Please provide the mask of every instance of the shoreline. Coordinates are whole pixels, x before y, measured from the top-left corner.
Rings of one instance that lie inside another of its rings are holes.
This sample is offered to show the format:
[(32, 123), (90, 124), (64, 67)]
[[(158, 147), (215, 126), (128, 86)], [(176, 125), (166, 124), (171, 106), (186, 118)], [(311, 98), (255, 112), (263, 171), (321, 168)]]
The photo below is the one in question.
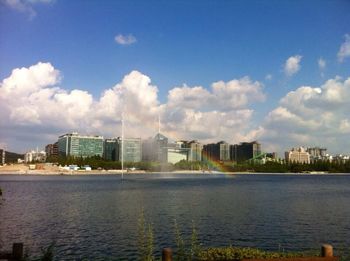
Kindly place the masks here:
[[(304, 173), (306, 172), (297, 173), (289, 172), (285, 173), (281, 173), (245, 172), (224, 172), (214, 171), (210, 172), (206, 171), (181, 170), (175, 171), (153, 172), (142, 171), (138, 170), (139, 171), (125, 171), (122, 175), (141, 175), (139, 174), (148, 175), (175, 174), (176, 175), (272, 175), (301, 176), (345, 176), (350, 175), (350, 173), (338, 173), (318, 172)], [(60, 171), (38, 170), (0, 170), (0, 175), (18, 175), (29, 176), (33, 175), (48, 176), (94, 176), (99, 176), (104, 175), (108, 176), (111, 175), (120, 175), (123, 173), (119, 170), (107, 171), (96, 170), (88, 171)]]

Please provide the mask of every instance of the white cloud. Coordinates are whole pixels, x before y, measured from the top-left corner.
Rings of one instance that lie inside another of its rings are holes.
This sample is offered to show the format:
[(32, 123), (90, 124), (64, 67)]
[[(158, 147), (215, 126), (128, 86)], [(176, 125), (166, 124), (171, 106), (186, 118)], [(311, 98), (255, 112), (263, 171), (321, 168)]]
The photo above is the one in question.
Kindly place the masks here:
[(212, 84), (212, 92), (216, 99), (216, 103), (224, 110), (244, 108), (248, 105), (255, 101), (259, 101), (260, 102), (265, 100), (265, 96), (262, 91), (263, 85), (257, 81), (253, 82), (248, 76), (238, 79), (232, 80), (226, 83), (222, 81), (216, 82)]
[(270, 112), (266, 117), (262, 126), (262, 130), (256, 136), (265, 144), (276, 149), (280, 152), (291, 147), (300, 145), (309, 146), (324, 146), (328, 148), (330, 152), (337, 153), (342, 153), (347, 152), (350, 145), (349, 137), (344, 134), (349, 134), (350, 128), (349, 118), (350, 112), (350, 78), (343, 80), (339, 77), (327, 80), (324, 84), (318, 87), (302, 86), (295, 90), (290, 92), (281, 99), (278, 107)]
[(90, 134), (99, 134), (109, 137), (120, 135), (121, 112), (125, 110), (126, 136), (147, 138), (157, 131), (158, 115), (160, 115), (162, 124), (161, 129), (170, 139), (198, 139), (204, 142), (225, 140), (231, 143), (259, 139), (263, 144), (263, 150), (276, 150), (280, 152), (292, 146), (304, 145), (313, 146), (327, 146), (331, 152), (346, 152), (350, 145), (349, 135), (350, 131), (350, 78), (344, 80), (339, 77), (325, 81), (321, 86), (302, 86), (286, 94), (280, 101), (278, 106), (268, 114), (260, 127), (254, 129), (252, 104), (265, 100), (262, 84), (245, 77), (226, 82), (220, 81), (213, 83), (209, 89), (199, 86), (192, 87), (185, 85), (171, 89), (166, 102), (162, 104), (159, 100), (157, 87), (153, 85), (149, 77), (137, 71), (130, 72), (116, 85), (102, 92), (100, 98), (95, 98), (87, 91), (76, 89), (68, 91), (59, 86), (62, 78), (61, 73), (49, 63), (40, 63), (26, 68), (18, 68), (13, 70), (10, 76), (2, 81), (0, 87), (0, 109), (2, 113), (0, 120), (0, 143), (8, 144), (10, 149), (18, 151), (55, 141), (58, 135), (74, 130)]
[(268, 74), (265, 76), (265, 80), (270, 80), (274, 77), (270, 74)]
[(19, 12), (25, 13), (28, 14), (30, 19), (32, 19), (36, 16), (36, 12), (34, 8), (33, 9), (33, 5), (38, 3), (49, 4), (55, 2), (55, 0), (1, 0), (2, 2), (3, 3), (10, 8)]
[(287, 59), (284, 66), (284, 71), (287, 76), (291, 76), (295, 74), (300, 70), (301, 66), (300, 64), (302, 57), (301, 55), (294, 55), (296, 56), (292, 56)]
[(339, 128), (342, 133), (346, 133), (350, 134), (350, 120), (348, 119), (345, 119), (341, 120)]
[(134, 43), (136, 43), (137, 39), (131, 34), (126, 35), (118, 34), (114, 39), (116, 43), (120, 44), (121, 45), (130, 45)]
[(325, 61), (322, 57), (318, 59), (318, 65), (320, 70), (324, 70), (326, 67), (326, 59)]
[(345, 37), (345, 40), (340, 47), (340, 48), (337, 55), (338, 56), (338, 60), (339, 62), (343, 62), (347, 57), (350, 57), (350, 35), (348, 34), (347, 34), (343, 37)]
[(22, 68), (14, 69), (9, 77), (2, 81), (0, 87), (0, 109), (4, 116), (0, 118), (0, 142), (5, 142), (15, 148), (30, 148), (30, 144), (41, 145), (55, 141), (58, 135), (75, 130), (85, 133), (96, 134), (103, 134), (106, 138), (120, 135), (121, 113), (125, 112), (126, 136), (147, 138), (157, 132), (158, 116), (161, 115), (162, 131), (172, 139), (199, 139), (203, 141), (211, 141), (226, 140), (231, 143), (249, 139), (252, 134), (250, 130), (252, 116), (254, 112), (250, 107), (251, 103), (263, 101), (265, 97), (262, 84), (247, 77), (226, 82), (220, 81), (213, 83), (210, 90), (200, 86), (191, 87), (187, 86), (177, 87), (169, 91), (167, 102), (163, 104), (159, 102), (157, 86), (153, 86), (149, 77), (137, 71), (133, 71), (125, 76), (120, 83), (111, 88), (104, 91), (98, 99), (94, 98), (89, 92), (76, 89), (68, 91), (60, 87), (61, 73), (49, 63), (39, 63), (28, 68)]

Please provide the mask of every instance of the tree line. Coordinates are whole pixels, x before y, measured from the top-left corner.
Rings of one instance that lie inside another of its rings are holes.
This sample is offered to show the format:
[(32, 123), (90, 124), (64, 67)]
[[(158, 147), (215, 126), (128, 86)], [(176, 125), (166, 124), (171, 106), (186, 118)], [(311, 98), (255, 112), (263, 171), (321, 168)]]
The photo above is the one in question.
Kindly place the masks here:
[[(124, 162), (124, 168), (133, 168), (148, 171), (162, 171), (185, 170), (219, 171), (234, 172), (248, 172), (283, 173), (291, 172), (296, 173), (317, 171), (335, 173), (350, 173), (350, 161), (315, 161), (309, 164), (277, 162), (273, 161), (269, 161), (264, 164), (249, 162), (233, 163), (235, 162), (223, 162), (201, 161), (190, 162), (185, 160), (183, 160), (175, 164), (170, 163), (148, 162)], [(62, 166), (77, 165), (81, 167), (87, 165), (95, 169), (103, 169), (108, 170), (117, 169), (121, 169), (121, 161), (114, 161), (106, 160), (99, 156), (87, 157), (71, 157), (73, 156), (63, 157), (52, 156), (47, 158), (47, 162), (55, 163)]]

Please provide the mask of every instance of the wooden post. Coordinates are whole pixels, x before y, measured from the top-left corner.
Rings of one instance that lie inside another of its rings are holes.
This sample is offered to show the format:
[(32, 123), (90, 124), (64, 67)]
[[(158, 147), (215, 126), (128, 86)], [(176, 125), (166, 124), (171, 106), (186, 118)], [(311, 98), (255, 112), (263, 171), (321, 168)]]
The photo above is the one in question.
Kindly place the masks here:
[(172, 261), (172, 249), (170, 248), (164, 248), (162, 251), (162, 261)]
[(21, 260), (23, 257), (23, 243), (13, 243), (12, 254), (12, 258), (15, 260)]
[(333, 249), (332, 245), (328, 244), (324, 244), (323, 246), (322, 244), (321, 252), (321, 256), (324, 257), (333, 257)]

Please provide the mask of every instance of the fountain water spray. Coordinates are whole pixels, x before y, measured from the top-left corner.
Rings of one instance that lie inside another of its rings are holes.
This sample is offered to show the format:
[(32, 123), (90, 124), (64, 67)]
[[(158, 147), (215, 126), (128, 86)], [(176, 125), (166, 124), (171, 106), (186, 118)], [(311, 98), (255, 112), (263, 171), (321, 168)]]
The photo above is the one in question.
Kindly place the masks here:
[(121, 121), (122, 125), (121, 138), (121, 176), (122, 174), (121, 178), (123, 179), (124, 165), (124, 110), (122, 113), (122, 117)]

